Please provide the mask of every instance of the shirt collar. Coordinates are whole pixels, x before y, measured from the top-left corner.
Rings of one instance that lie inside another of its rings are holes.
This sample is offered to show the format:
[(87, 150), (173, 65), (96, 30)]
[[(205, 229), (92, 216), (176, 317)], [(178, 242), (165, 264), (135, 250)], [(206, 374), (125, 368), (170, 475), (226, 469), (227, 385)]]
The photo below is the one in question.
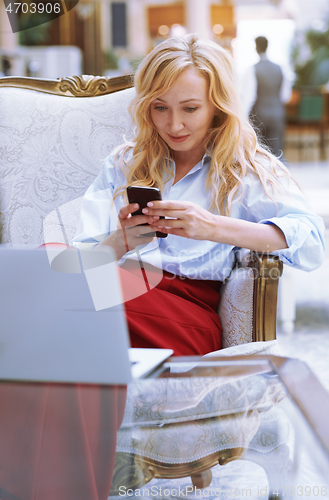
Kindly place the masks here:
[[(203, 167), (206, 162), (211, 159), (210, 151), (208, 151), (203, 155), (202, 159), (190, 170), (193, 171), (198, 170), (198, 169)], [(175, 163), (173, 159), (169, 157), (165, 157), (165, 158), (171, 165)], [(196, 168), (197, 167), (199, 168)]]

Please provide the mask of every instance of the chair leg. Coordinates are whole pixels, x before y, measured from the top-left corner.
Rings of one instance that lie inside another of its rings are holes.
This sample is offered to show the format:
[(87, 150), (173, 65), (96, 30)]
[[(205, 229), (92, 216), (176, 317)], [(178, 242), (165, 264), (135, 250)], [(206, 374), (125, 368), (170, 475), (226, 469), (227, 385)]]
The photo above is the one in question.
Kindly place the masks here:
[(248, 449), (244, 458), (246, 460), (261, 466), (265, 472), (268, 480), (268, 488), (267, 490), (268, 500), (274, 499), (279, 500), (283, 497), (281, 489), (286, 485), (293, 484), (292, 480), (293, 478), (293, 465), (291, 460), (289, 447), (285, 444), (281, 444), (279, 447), (267, 453)]
[(190, 476), (191, 478), (192, 483), (194, 487), (200, 489), (208, 487), (211, 483), (212, 479), (212, 473), (210, 469), (209, 469), (202, 472), (193, 474)]
[(268, 485), (266, 491), (269, 500), (284, 500), (281, 489), (286, 485), (290, 485), (294, 484), (295, 470), (294, 461), (289, 444), (292, 436), (292, 430), (290, 421), (284, 410), (284, 401), (282, 402), (283, 409), (279, 405), (266, 412), (260, 412), (260, 421), (258, 430), (254, 437), (250, 443), (245, 455), (244, 459), (255, 463), (262, 467), (268, 479)]

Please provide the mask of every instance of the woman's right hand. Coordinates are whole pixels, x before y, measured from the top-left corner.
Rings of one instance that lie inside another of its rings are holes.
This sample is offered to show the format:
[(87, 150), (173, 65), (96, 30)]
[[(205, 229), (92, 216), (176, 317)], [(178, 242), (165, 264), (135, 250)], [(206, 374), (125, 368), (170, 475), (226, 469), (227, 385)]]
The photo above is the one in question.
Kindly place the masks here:
[[(120, 227), (109, 235), (100, 245), (107, 245), (112, 247), (115, 251), (118, 260), (129, 251), (133, 250), (139, 245), (145, 245), (151, 242), (155, 236), (155, 232), (149, 224), (160, 218), (156, 216), (138, 215), (132, 216), (132, 214), (138, 210), (139, 205), (135, 203), (123, 206), (118, 213)], [(147, 226), (140, 225), (147, 223)], [(142, 236), (147, 234), (149, 236)]]

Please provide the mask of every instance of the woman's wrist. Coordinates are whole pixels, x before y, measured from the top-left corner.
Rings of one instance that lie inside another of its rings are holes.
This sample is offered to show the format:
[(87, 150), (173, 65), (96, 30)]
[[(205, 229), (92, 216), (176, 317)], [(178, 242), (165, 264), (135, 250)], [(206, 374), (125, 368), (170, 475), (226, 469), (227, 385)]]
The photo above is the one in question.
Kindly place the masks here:
[(212, 241), (253, 250), (260, 252), (269, 253), (278, 250), (284, 249), (288, 247), (284, 234), (278, 226), (270, 224), (262, 224), (215, 214), (216, 222), (214, 229)]
[(120, 230), (117, 230), (113, 232), (99, 244), (102, 245), (106, 245), (112, 247), (115, 252), (117, 259), (118, 260), (119, 260), (127, 253), (126, 246), (122, 237), (118, 234)]

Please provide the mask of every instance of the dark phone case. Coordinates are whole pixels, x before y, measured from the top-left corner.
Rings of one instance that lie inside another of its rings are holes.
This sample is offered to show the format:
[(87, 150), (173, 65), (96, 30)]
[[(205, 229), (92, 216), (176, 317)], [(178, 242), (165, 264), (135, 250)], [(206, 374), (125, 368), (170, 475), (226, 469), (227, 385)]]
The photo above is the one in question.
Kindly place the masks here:
[[(133, 215), (143, 215), (142, 209), (147, 207), (147, 203), (151, 201), (161, 200), (162, 199), (160, 190), (157, 188), (153, 188), (134, 186), (127, 186), (127, 195), (129, 203), (138, 203), (140, 207)], [(163, 233), (159, 231), (156, 231), (156, 237), (164, 238), (168, 236), (167, 233)], [(159, 219), (165, 219), (162, 215)], [(147, 225), (146, 223), (142, 225)]]

